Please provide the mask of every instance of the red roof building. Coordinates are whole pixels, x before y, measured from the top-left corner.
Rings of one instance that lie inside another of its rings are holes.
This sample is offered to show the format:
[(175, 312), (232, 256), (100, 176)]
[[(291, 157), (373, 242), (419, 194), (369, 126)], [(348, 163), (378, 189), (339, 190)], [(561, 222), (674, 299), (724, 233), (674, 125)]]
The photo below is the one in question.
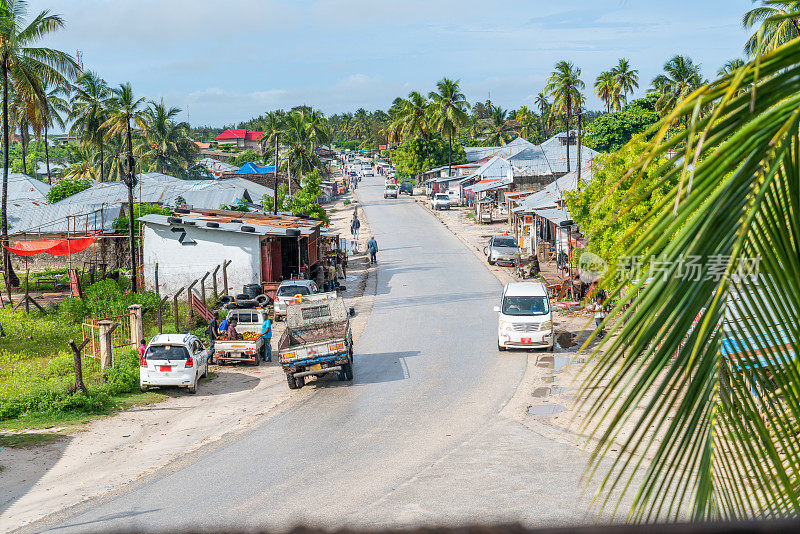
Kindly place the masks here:
[(260, 142), (264, 132), (249, 132), (245, 129), (227, 129), (215, 138), (219, 145), (234, 145), (241, 149), (254, 149), (260, 153), (261, 149)]

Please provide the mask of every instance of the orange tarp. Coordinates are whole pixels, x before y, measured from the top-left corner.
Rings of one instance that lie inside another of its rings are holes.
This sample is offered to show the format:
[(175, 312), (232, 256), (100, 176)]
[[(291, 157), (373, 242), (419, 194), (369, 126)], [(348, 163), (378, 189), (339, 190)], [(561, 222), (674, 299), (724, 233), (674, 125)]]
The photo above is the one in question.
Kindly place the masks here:
[(83, 238), (61, 239), (53, 239), (29, 241), (22, 241), (17, 243), (12, 247), (4, 247), (9, 251), (20, 256), (33, 256), (41, 253), (45, 253), (56, 256), (64, 256), (77, 253), (86, 249), (94, 243), (97, 238), (91, 237)]

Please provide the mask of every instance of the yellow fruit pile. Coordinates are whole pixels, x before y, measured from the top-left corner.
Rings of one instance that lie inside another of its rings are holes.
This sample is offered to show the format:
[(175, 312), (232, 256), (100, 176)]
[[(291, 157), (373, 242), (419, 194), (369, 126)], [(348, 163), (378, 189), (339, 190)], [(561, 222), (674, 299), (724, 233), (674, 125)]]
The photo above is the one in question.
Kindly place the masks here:
[(242, 334), (244, 340), (256, 340), (259, 336), (260, 335), (256, 332), (246, 332)]

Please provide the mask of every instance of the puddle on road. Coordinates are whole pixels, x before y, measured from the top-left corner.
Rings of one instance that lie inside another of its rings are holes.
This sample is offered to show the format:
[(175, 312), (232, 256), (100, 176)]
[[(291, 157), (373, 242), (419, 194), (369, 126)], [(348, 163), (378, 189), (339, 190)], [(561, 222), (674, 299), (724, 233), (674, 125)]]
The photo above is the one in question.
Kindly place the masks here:
[(528, 415), (535, 416), (551, 416), (556, 415), (563, 412), (567, 410), (567, 406), (554, 404), (555, 405), (533, 405), (528, 408)]
[(556, 341), (559, 346), (563, 350), (567, 350), (573, 348), (577, 346), (576, 340), (577, 336), (571, 332), (562, 332), (557, 334)]
[(561, 373), (571, 361), (569, 358), (555, 355), (556, 356), (542, 356), (537, 360), (537, 366), (543, 368), (551, 370), (555, 373)]
[(562, 387), (554, 386), (545, 386), (543, 387), (538, 387), (533, 391), (532, 396), (538, 398), (542, 398), (547, 396), (556, 395), (562, 394), (566, 392), (566, 388)]

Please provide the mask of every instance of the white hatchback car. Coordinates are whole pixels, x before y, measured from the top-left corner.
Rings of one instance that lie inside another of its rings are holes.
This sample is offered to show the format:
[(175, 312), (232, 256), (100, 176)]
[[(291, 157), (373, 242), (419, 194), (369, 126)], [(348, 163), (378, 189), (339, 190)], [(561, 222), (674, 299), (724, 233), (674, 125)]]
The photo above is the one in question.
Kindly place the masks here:
[(495, 311), (499, 312), (498, 339), (498, 347), (501, 351), (510, 348), (544, 349), (553, 351), (554, 345), (554, 331), (552, 311), (546, 287), (542, 282), (518, 282), (505, 285), (500, 308), (495, 306)]
[(207, 376), (208, 372), (208, 351), (197, 337), (191, 334), (162, 334), (154, 337), (146, 349), (145, 355), (140, 358), (140, 388), (144, 393), (152, 386), (173, 386), (186, 387), (190, 393), (195, 393), (200, 378)]

